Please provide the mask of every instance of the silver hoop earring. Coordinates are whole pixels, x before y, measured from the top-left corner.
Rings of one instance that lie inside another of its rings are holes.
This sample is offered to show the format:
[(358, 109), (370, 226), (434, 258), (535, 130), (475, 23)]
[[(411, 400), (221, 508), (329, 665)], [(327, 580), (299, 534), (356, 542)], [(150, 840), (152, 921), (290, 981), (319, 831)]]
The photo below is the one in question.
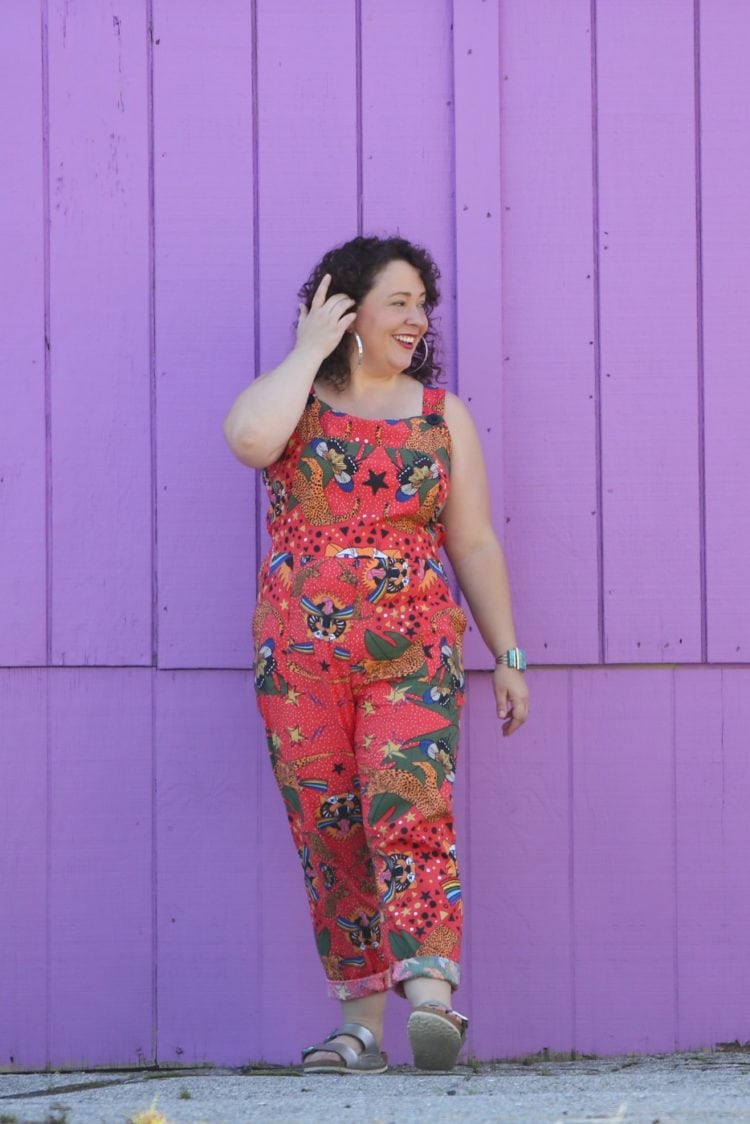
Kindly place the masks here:
[(356, 344), (358, 355), (358, 365), (360, 365), (363, 361), (364, 352), (362, 340), (358, 333), (356, 331), (353, 333)]
[[(429, 357), (429, 347), (425, 337), (422, 337), (419, 342), (424, 345), (425, 354), (420, 363), (414, 368), (409, 367), (409, 373), (414, 373), (424, 367)], [(416, 348), (415, 353), (416, 355)]]

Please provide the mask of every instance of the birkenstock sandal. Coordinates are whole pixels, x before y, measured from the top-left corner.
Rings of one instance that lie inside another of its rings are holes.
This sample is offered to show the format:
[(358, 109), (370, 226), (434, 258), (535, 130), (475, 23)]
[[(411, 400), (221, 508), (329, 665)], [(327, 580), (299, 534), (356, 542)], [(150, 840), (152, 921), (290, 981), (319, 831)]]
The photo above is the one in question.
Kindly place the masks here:
[[(374, 1036), (368, 1028), (359, 1024), (347, 1023), (336, 1029), (323, 1041), (306, 1048), (302, 1052), (303, 1071), (307, 1073), (379, 1074), (387, 1071), (387, 1056), (381, 1052)], [(321, 1051), (335, 1053), (341, 1059), (339, 1063), (329, 1060), (309, 1064), (305, 1064), (305, 1059), (312, 1054)], [(350, 1044), (334, 1042), (334, 1039), (345, 1034), (356, 1039), (363, 1045), (363, 1051), (357, 1052)]]
[(449, 1070), (453, 1068), (465, 1038), (468, 1022), (466, 1017), (438, 1002), (426, 1002), (414, 1008), (408, 1020), (407, 1029), (416, 1068), (428, 1070)]

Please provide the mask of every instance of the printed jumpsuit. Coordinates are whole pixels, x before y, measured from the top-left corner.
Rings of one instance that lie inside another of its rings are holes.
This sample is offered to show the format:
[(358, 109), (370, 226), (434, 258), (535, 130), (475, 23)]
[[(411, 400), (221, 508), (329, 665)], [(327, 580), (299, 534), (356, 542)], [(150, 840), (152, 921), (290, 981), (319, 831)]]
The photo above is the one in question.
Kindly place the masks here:
[(451, 438), (443, 416), (444, 390), (424, 387), (422, 415), (398, 420), (362, 419), (332, 409), (313, 392), (281, 458), (262, 473), (271, 502), (267, 520), (272, 542), (259, 574), (259, 597), (253, 620), (256, 692), (272, 762), (302, 867), (318, 950), (333, 998), (352, 999), (392, 987), (401, 993), (404, 980), (415, 977), (441, 978), (458, 987), (462, 905), (456, 858), (452, 800), (464, 682), (460, 648), (467, 617), (454, 601), (438, 553), (445, 534), (439, 519), (449, 488)]

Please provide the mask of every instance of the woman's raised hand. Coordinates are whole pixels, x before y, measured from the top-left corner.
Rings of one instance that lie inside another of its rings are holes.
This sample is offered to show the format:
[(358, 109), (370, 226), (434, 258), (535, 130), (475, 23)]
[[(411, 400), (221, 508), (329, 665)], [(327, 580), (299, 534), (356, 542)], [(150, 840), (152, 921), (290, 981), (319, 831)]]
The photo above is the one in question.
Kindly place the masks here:
[(326, 298), (332, 275), (326, 274), (322, 279), (313, 297), (310, 309), (301, 303), (297, 329), (297, 347), (318, 352), (323, 360), (336, 348), (346, 330), (356, 319), (356, 311), (349, 311), (356, 302), (346, 294), (338, 293)]

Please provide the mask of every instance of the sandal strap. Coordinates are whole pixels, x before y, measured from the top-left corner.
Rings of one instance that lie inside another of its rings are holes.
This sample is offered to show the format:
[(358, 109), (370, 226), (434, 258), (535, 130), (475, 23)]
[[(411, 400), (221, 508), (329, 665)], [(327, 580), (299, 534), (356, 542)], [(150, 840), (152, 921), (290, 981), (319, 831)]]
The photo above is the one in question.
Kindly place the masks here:
[(364, 1052), (379, 1052), (378, 1042), (372, 1032), (365, 1025), (350, 1023), (346, 1023), (335, 1031), (333, 1035), (347, 1035), (355, 1038), (362, 1044)]
[(361, 1055), (352, 1047), (345, 1043), (339, 1043), (326, 1039), (325, 1041), (306, 1048), (302, 1052), (302, 1057), (303, 1063), (310, 1054), (318, 1052), (334, 1053), (339, 1056), (347, 1068), (354, 1064)]
[[(361, 1024), (347, 1023), (331, 1032), (325, 1040), (306, 1048), (302, 1052), (303, 1061), (311, 1054), (317, 1052), (331, 1052), (337, 1054), (347, 1066), (354, 1065), (364, 1054), (381, 1056), (377, 1042), (371, 1031)], [(360, 1053), (347, 1043), (338, 1043), (333, 1040), (342, 1035), (346, 1035), (356, 1039), (363, 1045), (363, 1049)]]

